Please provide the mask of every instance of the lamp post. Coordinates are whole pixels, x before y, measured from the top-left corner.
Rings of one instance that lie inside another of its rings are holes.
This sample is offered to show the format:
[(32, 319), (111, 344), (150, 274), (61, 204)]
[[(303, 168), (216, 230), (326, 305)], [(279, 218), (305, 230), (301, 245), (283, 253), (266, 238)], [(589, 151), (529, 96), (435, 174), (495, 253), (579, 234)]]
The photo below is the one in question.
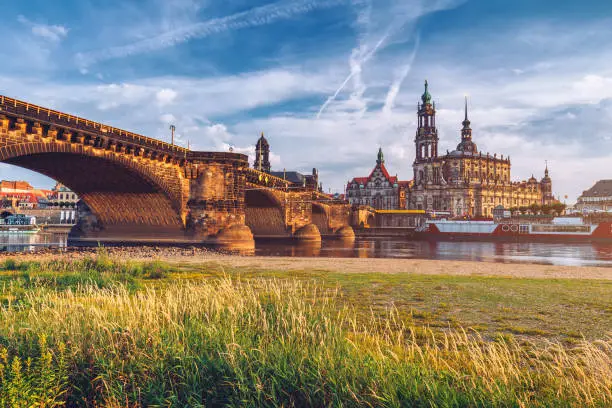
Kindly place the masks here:
[(171, 135), (171, 143), (173, 147), (174, 145), (174, 137), (176, 128), (174, 124), (170, 125)]

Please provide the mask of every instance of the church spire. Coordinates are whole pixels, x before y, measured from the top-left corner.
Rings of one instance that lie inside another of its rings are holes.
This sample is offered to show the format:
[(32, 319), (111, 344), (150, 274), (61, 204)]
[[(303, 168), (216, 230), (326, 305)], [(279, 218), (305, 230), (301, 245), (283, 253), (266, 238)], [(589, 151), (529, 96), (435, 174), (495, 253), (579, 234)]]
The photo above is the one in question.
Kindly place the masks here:
[(457, 146), (457, 150), (474, 154), (478, 153), (476, 144), (472, 140), (472, 130), (470, 126), (471, 123), (468, 117), (468, 101), (466, 95), (464, 105), (465, 113), (464, 120), (462, 123), (463, 127), (461, 130), (461, 143)]
[[(467, 96), (465, 96), (465, 117), (463, 122), (462, 122), (464, 131), (465, 130), (469, 130), (470, 129), (470, 125), (471, 123), (468, 118), (468, 109)], [(470, 136), (471, 138), (471, 133)]]

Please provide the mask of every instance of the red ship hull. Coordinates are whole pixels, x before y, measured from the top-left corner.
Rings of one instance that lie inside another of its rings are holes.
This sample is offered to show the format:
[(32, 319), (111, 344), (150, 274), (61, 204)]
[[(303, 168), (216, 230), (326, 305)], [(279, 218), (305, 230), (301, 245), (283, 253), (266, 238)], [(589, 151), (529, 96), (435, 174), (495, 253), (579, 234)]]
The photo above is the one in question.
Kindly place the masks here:
[[(595, 225), (555, 225), (542, 224), (538, 225), (520, 224), (482, 224), (477, 226), (480, 228), (470, 228), (470, 222), (459, 224), (459, 228), (452, 228), (457, 226), (447, 222), (434, 223), (427, 223), (427, 229), (416, 233), (416, 237), (429, 240), (483, 241), (531, 242), (612, 242), (612, 223), (608, 222)], [(479, 231), (470, 232), (474, 229), (479, 229)]]

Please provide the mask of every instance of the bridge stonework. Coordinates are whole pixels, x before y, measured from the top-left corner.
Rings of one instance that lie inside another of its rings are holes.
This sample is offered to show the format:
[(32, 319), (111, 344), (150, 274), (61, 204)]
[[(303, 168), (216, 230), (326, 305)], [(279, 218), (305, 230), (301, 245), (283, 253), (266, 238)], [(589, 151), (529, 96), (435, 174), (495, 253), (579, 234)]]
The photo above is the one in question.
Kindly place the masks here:
[(335, 202), (317, 192), (289, 185), (287, 181), (248, 167), (248, 157), (242, 154), (192, 151), (154, 139), (13, 99), (0, 96), (0, 161), (36, 171), (63, 183), (78, 194), (92, 212), (73, 231), (73, 235), (85, 239), (146, 239), (157, 241), (163, 238), (201, 241), (220, 240), (223, 235), (231, 241), (253, 242), (253, 236), (296, 236), (308, 226), (311, 237), (313, 228), (324, 235), (334, 234), (350, 223), (350, 208), (345, 202)]

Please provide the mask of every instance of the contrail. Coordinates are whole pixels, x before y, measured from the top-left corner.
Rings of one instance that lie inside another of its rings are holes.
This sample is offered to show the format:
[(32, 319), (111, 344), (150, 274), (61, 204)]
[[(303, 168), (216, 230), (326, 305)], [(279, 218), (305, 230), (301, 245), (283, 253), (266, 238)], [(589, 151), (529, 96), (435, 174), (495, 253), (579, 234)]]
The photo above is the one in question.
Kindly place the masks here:
[[(357, 23), (366, 29), (359, 39), (359, 47), (354, 49), (349, 60), (350, 73), (334, 94), (327, 98), (317, 113), (316, 118), (320, 118), (322, 114), (337, 97), (352, 78), (355, 83), (355, 90), (350, 97), (359, 99), (364, 93), (366, 88), (361, 79), (362, 66), (374, 56), (381, 46), (390, 38), (394, 36), (410, 23), (414, 23), (423, 16), (437, 11), (455, 7), (467, 0), (435, 0), (418, 2), (407, 7), (395, 17), (378, 43), (370, 51), (365, 44), (364, 37), (372, 36), (371, 17), (372, 7), (374, 3), (370, 0), (365, 10), (358, 15)], [(408, 65), (401, 71), (399, 76), (388, 91), (384, 109), (390, 110), (404, 81), (410, 70), (419, 45), (418, 40)], [(402, 4), (407, 0), (398, 0), (398, 4)]]
[(391, 85), (385, 99), (385, 103), (382, 109), (382, 113), (390, 113), (394, 106), (396, 98), (405, 79), (410, 71), (418, 50), (420, 43), (420, 34), (421, 33), (417, 32), (415, 40), (415, 44), (411, 53), (408, 59), (408, 63), (403, 67), (395, 81)]
[[(319, 119), (321, 115), (330, 104), (337, 98), (339, 94), (346, 86), (352, 78), (355, 82), (355, 91), (351, 96), (360, 98), (365, 91), (365, 86), (361, 79), (362, 66), (375, 55), (378, 50), (391, 34), (392, 29), (389, 29), (378, 41), (370, 51), (364, 41), (365, 33), (359, 41), (359, 47), (354, 48), (349, 59), (350, 73), (337, 90), (326, 100), (317, 113), (316, 118)], [(365, 26), (367, 31), (370, 24), (370, 16), (372, 9), (372, 1), (368, 0), (365, 10), (359, 13), (357, 21), (361, 26)], [(361, 4), (361, 0), (352, 1), (354, 6)]]
[(254, 8), (243, 12), (190, 25), (166, 32), (154, 37), (129, 44), (92, 52), (80, 53), (75, 56), (78, 64), (82, 67), (101, 61), (139, 54), (170, 47), (186, 42), (192, 39), (200, 39), (219, 33), (270, 24), (274, 22), (287, 19), (319, 9), (331, 8), (349, 3), (351, 0), (282, 0)]
[[(351, 71), (345, 80), (332, 96), (331, 95), (321, 107), (316, 117), (319, 118), (328, 105), (336, 99), (339, 94), (353, 77), (359, 77), (362, 69), (362, 65), (372, 58), (376, 52), (384, 42), (388, 38), (389, 34), (385, 34), (377, 43), (373, 49), (368, 52), (365, 56), (361, 56), (355, 57), (355, 54), (359, 54), (364, 51), (357, 52), (354, 49), (349, 62)], [(357, 86), (358, 88), (362, 88), (362, 86)]]

